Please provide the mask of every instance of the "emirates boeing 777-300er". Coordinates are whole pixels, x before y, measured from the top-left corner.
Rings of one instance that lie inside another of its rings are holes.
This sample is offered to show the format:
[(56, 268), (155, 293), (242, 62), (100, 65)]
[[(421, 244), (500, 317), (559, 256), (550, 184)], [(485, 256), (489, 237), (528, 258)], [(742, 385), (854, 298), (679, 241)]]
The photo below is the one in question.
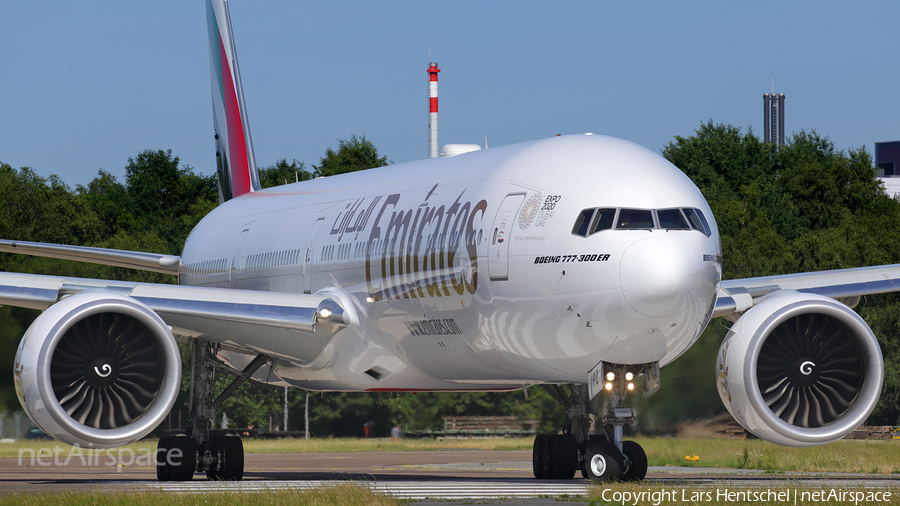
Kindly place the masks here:
[[(192, 349), (191, 414), (185, 431), (160, 438), (156, 469), (161, 480), (190, 480), (197, 471), (218, 479), (242, 479), (244, 465), (241, 438), (219, 434), (210, 425), (223, 401), (246, 379), (316, 391), (499, 391), (541, 385), (566, 407), (566, 420), (558, 434), (536, 436), (533, 452), (534, 476), (569, 480), (579, 471), (592, 480), (641, 480), (647, 472), (647, 456), (637, 443), (623, 440), (623, 427), (636, 419), (628, 401), (636, 386), (646, 397), (659, 390), (661, 369), (688, 350), (714, 316), (735, 321), (721, 346), (715, 373), (720, 396), (734, 418), (756, 436), (784, 445), (807, 446), (837, 441), (865, 421), (880, 396), (884, 368), (880, 347), (869, 326), (852, 310), (861, 295), (900, 290), (900, 265), (723, 281), (719, 231), (709, 205), (691, 180), (661, 156), (625, 140), (597, 135), (568, 135), (323, 178), (262, 190), (258, 181), (226, 0), (206, 0), (220, 204), (194, 228), (178, 256), (5, 240), (0, 251), (70, 259), (177, 275), (178, 285), (126, 282), (11, 273), (0, 273), (0, 303), (43, 310), (22, 339), (15, 360), (15, 389), (28, 416), (50, 436), (69, 444), (102, 449), (123, 445), (148, 435), (170, 413), (181, 383), (180, 341)], [(237, 378), (224, 392), (214, 392), (212, 369), (234, 372)]]

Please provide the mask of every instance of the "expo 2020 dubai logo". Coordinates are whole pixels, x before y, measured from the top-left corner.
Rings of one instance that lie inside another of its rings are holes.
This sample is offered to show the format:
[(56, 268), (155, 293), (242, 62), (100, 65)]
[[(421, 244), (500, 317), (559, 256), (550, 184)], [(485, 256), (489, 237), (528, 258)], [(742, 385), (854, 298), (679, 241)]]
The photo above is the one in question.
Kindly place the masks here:
[(540, 207), (543, 197), (541, 193), (534, 193), (525, 203), (519, 217), (518, 223), (521, 229), (525, 229), (530, 226), (536, 215)]

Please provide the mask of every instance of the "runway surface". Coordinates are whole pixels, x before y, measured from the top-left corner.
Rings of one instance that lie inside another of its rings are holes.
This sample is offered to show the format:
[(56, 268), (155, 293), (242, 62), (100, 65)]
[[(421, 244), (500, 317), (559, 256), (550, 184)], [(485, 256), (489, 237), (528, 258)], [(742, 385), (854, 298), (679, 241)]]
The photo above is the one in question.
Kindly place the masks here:
[[(589, 483), (579, 477), (572, 480), (537, 480), (532, 477), (530, 451), (461, 451), (262, 454), (246, 454), (244, 481), (238, 482), (213, 482), (198, 474), (191, 482), (157, 482), (151, 455), (105, 454), (68, 455), (64, 452), (0, 459), (0, 493), (84, 491), (161, 491), (169, 493), (202, 493), (214, 491), (258, 491), (313, 488), (351, 481), (398, 498), (421, 500), (450, 500), (444, 505), (467, 499), (491, 500), (493, 504), (506, 504), (509, 500), (530, 504), (555, 504), (557, 497), (581, 498), (586, 498)], [(761, 471), (679, 467), (651, 467), (643, 486), (654, 488), (717, 490), (728, 488), (741, 490), (786, 487), (798, 489), (895, 490), (900, 494), (900, 475), (817, 474), (795, 473), (768, 475)]]

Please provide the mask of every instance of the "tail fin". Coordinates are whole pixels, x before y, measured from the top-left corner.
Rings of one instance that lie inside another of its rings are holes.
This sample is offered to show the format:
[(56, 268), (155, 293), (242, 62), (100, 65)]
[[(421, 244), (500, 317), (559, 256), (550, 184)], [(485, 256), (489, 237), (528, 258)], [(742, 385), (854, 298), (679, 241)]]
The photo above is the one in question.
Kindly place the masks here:
[(260, 189), (259, 178), (255, 161), (233, 37), (227, 0), (206, 0), (212, 82), (212, 96), (215, 128), (220, 202)]

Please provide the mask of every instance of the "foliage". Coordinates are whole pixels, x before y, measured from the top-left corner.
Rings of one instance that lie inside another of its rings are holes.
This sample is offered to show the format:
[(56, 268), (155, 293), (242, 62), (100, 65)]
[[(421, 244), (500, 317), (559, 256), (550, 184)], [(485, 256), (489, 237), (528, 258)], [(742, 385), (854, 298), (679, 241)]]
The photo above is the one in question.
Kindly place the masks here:
[[(370, 421), (375, 422), (374, 436), (387, 437), (396, 424), (404, 431), (427, 430), (441, 430), (444, 416), (470, 416), (515, 415), (540, 421), (540, 431), (556, 432), (564, 420), (563, 411), (541, 387), (531, 387), (529, 391), (529, 401), (525, 401), (522, 392), (419, 392), (413, 393), (401, 392), (368, 393), (346, 392), (309, 392), (310, 433), (318, 437), (364, 437), (363, 425)], [(226, 413), (231, 427), (254, 426), (268, 430), (271, 421), (273, 429), (283, 429), (284, 391), (282, 387), (275, 387), (255, 382), (249, 382), (223, 404), (222, 412)], [(288, 429), (292, 431), (302, 430), (306, 396), (303, 390), (288, 389), (289, 416)], [(227, 385), (231, 378), (222, 376), (217, 379), (217, 392)], [(175, 407), (187, 413), (186, 404)], [(187, 387), (186, 378), (183, 390)]]
[(18, 407), (18, 401), (12, 383), (15, 353), (21, 338), (24, 334), (28, 324), (38, 315), (37, 311), (4, 306), (0, 308), (0, 322), (4, 322), (0, 327), (0, 374), (0, 416), (8, 408)]
[(7, 164), (0, 164), (0, 214), (0, 237), (9, 238), (27, 238), (35, 241), (60, 243), (65, 241), (84, 243), (97, 237), (101, 222), (85, 201), (72, 194), (69, 189), (58, 177), (42, 178), (27, 167), (17, 171)]
[(180, 254), (184, 240), (199, 220), (215, 207), (218, 201), (217, 187), (214, 176), (205, 177), (194, 174), (190, 166), (179, 167), (179, 157), (173, 157), (171, 151), (142, 151), (136, 158), (129, 158), (126, 167), (126, 212), (131, 211), (133, 218), (132, 227), (141, 232), (158, 234), (168, 245), (168, 254)]
[(326, 151), (326, 156), (320, 159), (320, 164), (314, 167), (316, 177), (329, 176), (384, 166), (389, 164), (386, 156), (379, 156), (377, 149), (372, 142), (366, 139), (365, 135), (359, 137), (352, 135), (350, 140), (338, 139), (338, 151), (333, 150), (330, 146)]
[(312, 174), (305, 169), (305, 164), (294, 159), (291, 164), (286, 163), (286, 159), (282, 158), (277, 161), (275, 165), (261, 168), (258, 169), (260, 184), (262, 188), (267, 188), (312, 179)]

